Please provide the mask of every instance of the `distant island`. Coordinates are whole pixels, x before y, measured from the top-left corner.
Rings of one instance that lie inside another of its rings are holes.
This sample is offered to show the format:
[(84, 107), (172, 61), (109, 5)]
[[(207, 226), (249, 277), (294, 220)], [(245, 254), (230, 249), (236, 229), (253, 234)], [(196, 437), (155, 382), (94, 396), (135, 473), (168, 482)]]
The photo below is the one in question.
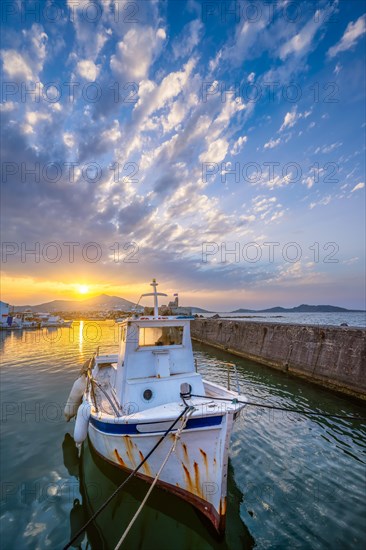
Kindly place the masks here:
[(291, 308), (284, 308), (280, 306), (275, 307), (261, 310), (239, 309), (235, 310), (229, 313), (318, 313), (341, 312), (362, 312), (365, 310), (352, 310), (336, 306), (326, 305), (311, 305), (304, 304)]
[[(27, 310), (34, 312), (73, 312), (109, 311), (113, 310), (126, 311), (130, 311), (136, 308), (142, 310), (144, 306), (139, 306), (131, 301), (115, 296), (110, 296), (106, 294), (105, 294), (82, 300), (56, 300), (31, 306), (32, 305), (12, 306), (12, 309), (16, 312), (23, 312)], [(227, 312), (233, 314), (239, 314), (246, 313), (250, 314), (271, 313), (318, 313), (341, 312), (362, 312), (365, 310), (352, 310), (336, 306), (328, 305), (312, 305), (302, 304), (292, 308), (285, 308), (280, 306), (258, 310), (242, 308)], [(193, 314), (204, 314), (217, 313), (195, 306), (184, 306), (191, 310)]]

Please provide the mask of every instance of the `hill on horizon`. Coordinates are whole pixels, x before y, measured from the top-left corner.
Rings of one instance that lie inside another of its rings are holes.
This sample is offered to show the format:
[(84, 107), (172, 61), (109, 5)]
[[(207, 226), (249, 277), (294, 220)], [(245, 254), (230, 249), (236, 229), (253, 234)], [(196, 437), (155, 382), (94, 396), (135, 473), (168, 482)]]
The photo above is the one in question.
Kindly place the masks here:
[(34, 312), (41, 312), (43, 313), (57, 311), (59, 312), (64, 311), (82, 311), (105, 310), (117, 309), (124, 310), (129, 310), (136, 306), (136, 304), (125, 299), (115, 296), (110, 296), (106, 294), (101, 294), (101, 295), (81, 300), (56, 300), (31, 306), (30, 305), (18, 306), (14, 306), (14, 311), (24, 311), (28, 309)]
[(302, 304), (292, 308), (284, 308), (280, 306), (260, 310), (238, 309), (229, 313), (312, 313), (319, 312), (323, 313), (332, 312), (360, 312), (364, 310), (353, 310), (337, 306), (327, 305), (312, 305)]
[[(30, 310), (34, 312), (43, 312), (84, 311), (109, 310), (116, 309), (124, 311), (128, 311), (136, 307), (135, 303), (117, 296), (110, 296), (105, 294), (104, 294), (81, 300), (56, 300), (34, 305), (10, 306), (16, 312)], [(360, 312), (364, 310), (355, 310), (329, 305), (312, 305), (302, 304), (292, 308), (285, 308), (281, 306), (257, 310), (244, 308), (240, 308), (232, 311), (230, 313), (293, 313), (336, 312)], [(195, 306), (184, 306), (192, 309), (192, 314), (211, 313), (216, 313), (216, 311), (206, 309)]]

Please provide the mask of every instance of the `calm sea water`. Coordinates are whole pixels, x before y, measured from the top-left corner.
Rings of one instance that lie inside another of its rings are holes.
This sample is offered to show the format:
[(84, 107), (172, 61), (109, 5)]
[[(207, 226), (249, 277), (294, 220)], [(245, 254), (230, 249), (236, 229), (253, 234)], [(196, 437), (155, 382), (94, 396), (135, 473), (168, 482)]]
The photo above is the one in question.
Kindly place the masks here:
[[(245, 320), (249, 321), (281, 323), (300, 324), (329, 325), (339, 326), (343, 323), (347, 323), (348, 326), (357, 327), (366, 327), (366, 312), (346, 312), (340, 313), (333, 312), (331, 313), (288, 313), (248, 314), (244, 313), (240, 314), (226, 313), (219, 313), (220, 317)], [(212, 313), (208, 314), (204, 314), (204, 317), (212, 317)]]
[[(300, 415), (247, 407), (236, 425), (231, 444), (228, 487), (229, 491), (227, 530), (224, 541), (217, 541), (195, 510), (183, 501), (156, 489), (126, 541), (125, 549), (238, 549), (242, 548), (279, 549), (327, 549), (362, 548), (366, 540), (364, 522), (366, 511), (365, 494), (366, 426), (356, 421), (304, 417)], [(122, 481), (124, 474), (95, 456), (86, 443), (80, 460), (71, 437), (74, 425), (63, 420), (63, 407), (81, 365), (102, 341), (112, 344), (118, 341), (117, 329), (110, 323), (81, 322), (73, 327), (21, 333), (1, 333), (2, 362), (1, 377), (2, 408), (1, 463), (1, 547), (7, 549), (61, 548), (76, 530)], [(227, 376), (225, 361), (236, 361), (242, 391), (253, 401), (346, 415), (365, 415), (365, 409), (360, 403), (276, 371), (201, 345), (195, 345), (195, 354), (201, 372), (209, 379), (226, 384)], [(147, 484), (136, 479), (110, 504), (75, 547), (99, 549), (113, 548), (147, 491)]]

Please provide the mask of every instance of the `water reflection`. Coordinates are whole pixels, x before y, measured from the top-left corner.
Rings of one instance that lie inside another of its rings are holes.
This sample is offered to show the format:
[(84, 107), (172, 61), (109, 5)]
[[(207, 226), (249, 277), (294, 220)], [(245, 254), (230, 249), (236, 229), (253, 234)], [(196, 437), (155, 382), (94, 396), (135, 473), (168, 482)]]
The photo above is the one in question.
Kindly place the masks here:
[(79, 348), (79, 353), (82, 354), (83, 350), (83, 337), (84, 325), (84, 321), (81, 320), (79, 326), (78, 336)]
[[(155, 488), (133, 528), (126, 539), (125, 547), (129, 548), (170, 550), (173, 546), (177, 550), (189, 550), (193, 548), (225, 550), (231, 548), (250, 549), (254, 547), (254, 540), (240, 518), (240, 507), (243, 496), (234, 481), (232, 468), (229, 464), (227, 529), (224, 540), (218, 540), (203, 516), (190, 505), (165, 491)], [(76, 477), (80, 476), (80, 492), (82, 501), (75, 499), (70, 514), (70, 538), (72, 538), (91, 516), (126, 478), (127, 474), (104, 461), (92, 450), (88, 442), (84, 443), (80, 459), (72, 437), (66, 433), (63, 444), (64, 464), (70, 474)], [(105, 549), (114, 548), (148, 490), (148, 484), (138, 479), (132, 479), (127, 485), (87, 529), (87, 540), (92, 549)], [(84, 537), (80, 536), (74, 544), (75, 548), (81, 548)]]

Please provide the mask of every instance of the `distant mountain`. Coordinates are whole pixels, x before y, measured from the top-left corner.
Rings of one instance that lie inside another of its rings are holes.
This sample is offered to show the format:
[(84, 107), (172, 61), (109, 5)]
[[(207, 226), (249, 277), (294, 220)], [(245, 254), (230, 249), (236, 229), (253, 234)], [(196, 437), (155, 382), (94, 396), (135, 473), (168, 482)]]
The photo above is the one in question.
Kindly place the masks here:
[(30, 310), (34, 312), (51, 312), (58, 311), (56, 312), (69, 311), (87, 311), (106, 310), (117, 309), (125, 311), (130, 310), (137, 305), (132, 302), (119, 297), (104, 294), (83, 300), (57, 300), (32, 306), (27, 305), (14, 307), (14, 311), (21, 311)]
[[(90, 311), (117, 310), (128, 311), (137, 306), (134, 303), (125, 299), (115, 296), (110, 296), (106, 294), (105, 294), (82, 300), (56, 300), (32, 306), (28, 305), (18, 306), (14, 306), (14, 311), (18, 312), (28, 310), (35, 312), (60, 312), (75, 311), (86, 312)], [(231, 312), (240, 314), (243, 313), (253, 314), (264, 313), (288, 313), (292, 312), (296, 313), (331, 312), (338, 312), (359, 311), (361, 310), (351, 310), (340, 307), (328, 305), (309, 305), (303, 304), (293, 308), (274, 307), (266, 309), (256, 310), (240, 308)], [(191, 309), (193, 314), (213, 313), (215, 312), (193, 306), (185, 306)]]
[[(192, 306), (187, 306), (187, 309), (191, 309), (193, 314), (209, 313), (213, 313), (213, 311), (209, 311), (198, 307)], [(185, 305), (184, 307), (186, 307)]]
[(261, 310), (240, 309), (230, 312), (233, 313), (313, 313), (318, 312), (322, 313), (335, 312), (356, 312), (362, 310), (351, 310), (344, 308), (336, 306), (326, 305), (311, 305), (304, 304), (291, 308), (284, 308), (280, 306), (275, 307)]

